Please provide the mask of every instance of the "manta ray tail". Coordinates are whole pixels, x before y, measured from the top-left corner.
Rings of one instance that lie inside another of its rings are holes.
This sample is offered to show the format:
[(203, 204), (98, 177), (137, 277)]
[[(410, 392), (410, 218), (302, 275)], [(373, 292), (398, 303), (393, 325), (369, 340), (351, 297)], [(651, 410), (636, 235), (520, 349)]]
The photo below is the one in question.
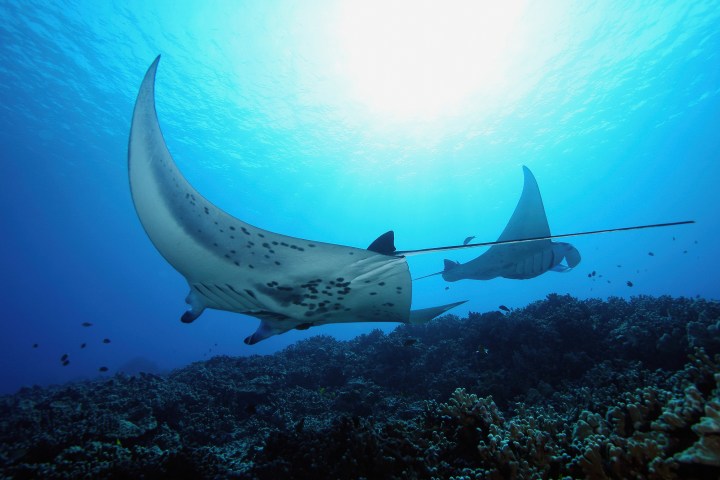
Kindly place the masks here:
[(675, 226), (691, 224), (697, 223), (693, 220), (682, 221), (643, 225), (632, 226), (581, 232), (525, 238), (477, 243), (470, 243), (466, 245), (454, 245), (411, 250), (399, 250), (394, 253), (398, 256), (409, 256), (429, 253), (443, 251), (458, 250), (470, 248), (484, 247), (496, 245), (502, 245), (517, 244), (545, 240), (592, 235), (615, 232)]

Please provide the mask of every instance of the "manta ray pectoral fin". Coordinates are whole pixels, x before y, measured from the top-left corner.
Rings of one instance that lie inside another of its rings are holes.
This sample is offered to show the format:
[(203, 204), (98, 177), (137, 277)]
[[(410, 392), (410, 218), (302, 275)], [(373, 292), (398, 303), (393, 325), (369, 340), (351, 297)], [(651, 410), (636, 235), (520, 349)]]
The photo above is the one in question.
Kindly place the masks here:
[(391, 230), (381, 235), (374, 241), (371, 244), (367, 249), (374, 252), (385, 255), (393, 255), (396, 250), (394, 243), (394, 232)]
[(206, 307), (202, 302), (200, 298), (194, 290), (191, 290), (187, 296), (185, 301), (191, 308), (183, 314), (181, 318), (181, 322), (186, 323), (190, 323), (197, 319), (203, 312)]
[(467, 302), (464, 300), (459, 302), (438, 306), (415, 310), (411, 310), (409, 319), (407, 323), (412, 324), (422, 324), (427, 322), (453, 308)]

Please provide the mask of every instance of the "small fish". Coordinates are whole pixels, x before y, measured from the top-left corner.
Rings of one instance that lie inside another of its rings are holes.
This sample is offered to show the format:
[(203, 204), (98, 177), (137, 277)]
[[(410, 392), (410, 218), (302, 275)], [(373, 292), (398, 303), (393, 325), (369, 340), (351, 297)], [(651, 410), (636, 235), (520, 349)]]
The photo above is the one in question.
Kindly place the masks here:
[(596, 276), (596, 271), (592, 271), (592, 275), (593, 277)]
[(649, 257), (650, 256), (654, 256), (654, 254), (651, 250), (650, 252), (648, 252)]
[(99, 367), (99, 371), (102, 372), (106, 372), (108, 371), (108, 367), (104, 366), (100, 366), (102, 367)]
[(622, 266), (623, 265), (619, 264), (618, 263), (617, 268), (622, 268)]
[(81, 349), (84, 349), (86, 347), (86, 343), (82, 343), (80, 346)]
[(89, 322), (83, 322), (81, 325), (84, 327), (91, 327), (93, 324)]
[(687, 254), (687, 252), (689, 251), (685, 250), (684, 249), (683, 254)]
[(675, 235), (674, 237), (673, 235), (672, 240), (675, 241), (676, 239)]
[(449, 290), (449, 288), (451, 287), (447, 286), (446, 285), (445, 290)]
[(69, 363), (69, 360), (64, 360), (62, 363), (63, 366), (65, 366), (69, 365), (70, 361)]
[(105, 344), (109, 344), (111, 342), (109, 338), (105, 338), (104, 340), (103, 338), (103, 343)]
[(498, 308), (503, 311), (509, 312), (510, 310), (507, 306), (503, 305), (500, 305)]
[(61, 362), (63, 362), (67, 360), (68, 358), (68, 354), (64, 354), (61, 358)]
[(628, 287), (633, 287), (633, 282), (629, 281), (626, 282), (626, 283)]
[(592, 278), (592, 274), (590, 273), (589, 272), (587, 276), (589, 277), (587, 278)]
[(403, 341), (403, 346), (408, 347), (413, 345), (418, 342), (416, 338), (408, 338)]
[(38, 348), (39, 344), (38, 343), (34, 343), (32, 346), (32, 348)]

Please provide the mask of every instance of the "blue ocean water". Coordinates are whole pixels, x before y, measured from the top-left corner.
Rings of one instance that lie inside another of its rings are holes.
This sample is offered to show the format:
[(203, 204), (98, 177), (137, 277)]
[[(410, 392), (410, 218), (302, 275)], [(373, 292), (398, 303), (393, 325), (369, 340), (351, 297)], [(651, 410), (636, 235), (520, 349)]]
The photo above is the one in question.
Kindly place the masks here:
[[(522, 188), (522, 165), (527, 165), (538, 179), (553, 234), (693, 218), (692, 226), (574, 238), (584, 258), (578, 269), (562, 274), (550, 272), (535, 279), (444, 282), (438, 276), (414, 283), (413, 304), (420, 307), (468, 299), (454, 314), (522, 306), (556, 291), (581, 298), (641, 295), (720, 297), (720, 261), (717, 256), (720, 166), (720, 6), (715, 2), (517, 2), (499, 8), (475, 3), (282, 1), (270, 2), (19, 2), (0, 0), (0, 144), (2, 148), (2, 335), (0, 339), (0, 392), (12, 392), (25, 385), (57, 383), (100, 375), (97, 369), (172, 368), (219, 354), (242, 355), (270, 353), (309, 335), (328, 334), (347, 339), (377, 327), (373, 324), (336, 325), (290, 332), (249, 347), (241, 341), (257, 327), (257, 319), (211, 310), (190, 326), (179, 323), (188, 284), (154, 249), (135, 215), (127, 182), (127, 140), (133, 104), (143, 74), (156, 55), (163, 54), (156, 90), (159, 119), (171, 152), (187, 179), (213, 203), (253, 225), (294, 236), (361, 247), (393, 228), (399, 250), (457, 244), (470, 234), (488, 242), (497, 238), (511, 215)], [(466, 262), (482, 251), (409, 258), (412, 275), (419, 276), (441, 270), (443, 257)]]

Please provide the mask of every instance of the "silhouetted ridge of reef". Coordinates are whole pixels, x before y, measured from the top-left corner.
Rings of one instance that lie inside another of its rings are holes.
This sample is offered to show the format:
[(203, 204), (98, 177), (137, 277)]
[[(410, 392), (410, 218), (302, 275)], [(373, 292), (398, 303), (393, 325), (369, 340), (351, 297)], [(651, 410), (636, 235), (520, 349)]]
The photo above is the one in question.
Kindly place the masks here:
[(142, 374), (48, 388), (26, 388), (14, 395), (0, 397), (0, 476), (15, 478), (427, 478), (612, 478), (695, 479), (720, 477), (720, 303), (671, 297), (579, 301), (569, 296), (549, 295), (547, 299), (510, 312), (471, 313), (464, 319), (449, 315), (425, 325), (399, 327), (388, 336), (377, 330), (344, 343), (322, 335), (298, 343), (272, 356), (220, 357), (190, 365), (165, 376)]

